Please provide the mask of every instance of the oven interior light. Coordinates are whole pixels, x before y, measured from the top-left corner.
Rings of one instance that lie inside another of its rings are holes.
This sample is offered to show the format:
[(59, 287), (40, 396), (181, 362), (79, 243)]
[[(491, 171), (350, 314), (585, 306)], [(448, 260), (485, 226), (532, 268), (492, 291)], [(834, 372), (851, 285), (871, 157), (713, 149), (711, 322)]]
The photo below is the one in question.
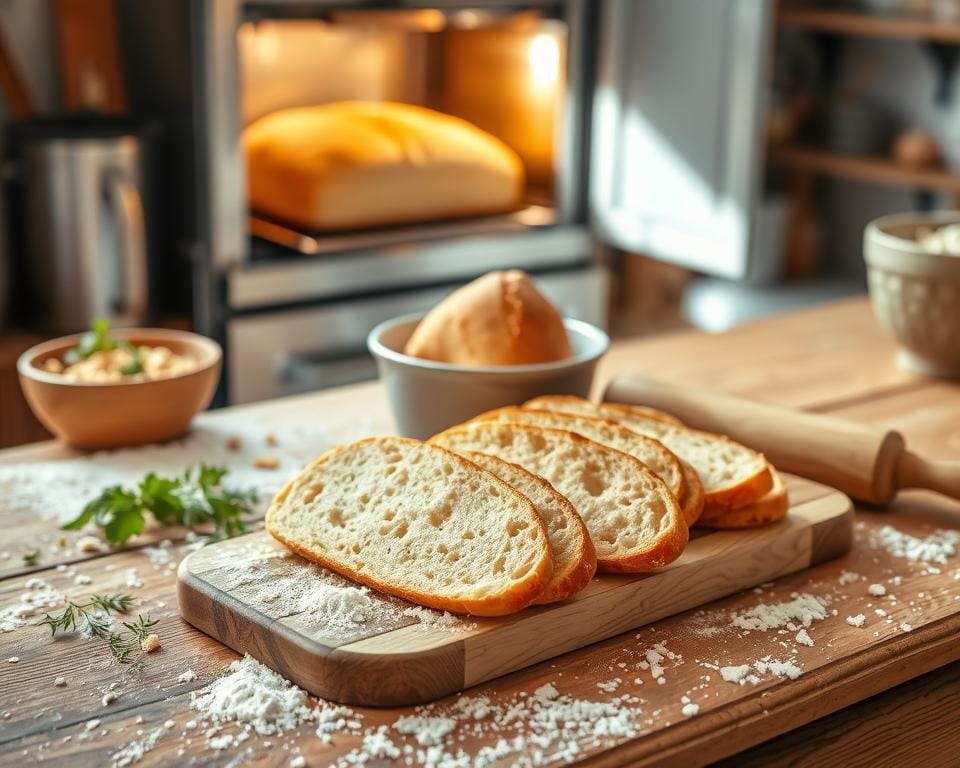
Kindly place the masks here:
[(538, 33), (531, 39), (528, 56), (533, 85), (539, 89), (549, 88), (556, 84), (559, 75), (560, 51), (557, 39), (548, 33)]

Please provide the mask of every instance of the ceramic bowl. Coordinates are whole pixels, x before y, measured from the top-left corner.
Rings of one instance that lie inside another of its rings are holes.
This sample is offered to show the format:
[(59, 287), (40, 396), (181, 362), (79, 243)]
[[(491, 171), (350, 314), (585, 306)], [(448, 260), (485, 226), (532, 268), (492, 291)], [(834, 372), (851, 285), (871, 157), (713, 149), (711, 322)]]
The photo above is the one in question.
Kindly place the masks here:
[(222, 353), (220, 346), (212, 340), (190, 332), (174, 330), (130, 328), (111, 330), (111, 335), (138, 344), (166, 346), (177, 353), (190, 355), (200, 362), (196, 369), (182, 375), (148, 381), (101, 383), (70, 382), (60, 375), (42, 369), (45, 360), (55, 357), (62, 360), (66, 351), (77, 344), (82, 335), (61, 337), (34, 346), (19, 357), (17, 367), (21, 386), (32, 411), (48, 430), (74, 447), (85, 449), (105, 449), (167, 441), (185, 435), (195, 414), (208, 406), (216, 389), (220, 374)]
[(871, 222), (865, 230), (864, 249), (870, 295), (874, 312), (880, 324), (891, 332), (899, 344), (898, 363), (902, 368), (926, 375), (960, 378), (960, 257), (927, 252), (915, 239), (918, 231), (960, 222), (960, 211), (928, 214), (902, 214), (884, 217)]
[(609, 338), (602, 330), (585, 322), (569, 318), (564, 320), (573, 350), (573, 356), (560, 361), (539, 364), (489, 367), (473, 367), (448, 364), (405, 355), (402, 350), (423, 315), (411, 315), (384, 322), (371, 331), (367, 340), (369, 350), (377, 360), (380, 377), (385, 385), (398, 430), (403, 436), (424, 439), (493, 408), (521, 403), (536, 396), (548, 394), (589, 395), (597, 363), (609, 347)]

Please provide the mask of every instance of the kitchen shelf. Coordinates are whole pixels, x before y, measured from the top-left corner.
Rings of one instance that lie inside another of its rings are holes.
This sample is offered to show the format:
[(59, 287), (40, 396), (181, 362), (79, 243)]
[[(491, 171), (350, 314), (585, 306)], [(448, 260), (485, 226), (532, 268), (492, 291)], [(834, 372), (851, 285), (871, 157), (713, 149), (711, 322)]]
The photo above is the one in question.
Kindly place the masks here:
[(802, 28), (830, 34), (879, 38), (915, 40), (960, 44), (960, 23), (923, 18), (838, 11), (809, 8), (796, 7), (780, 9), (778, 22), (783, 26)]
[(923, 190), (936, 190), (960, 196), (960, 174), (942, 169), (909, 169), (896, 164), (891, 160), (883, 157), (839, 154), (822, 149), (792, 146), (775, 146), (770, 149), (770, 158), (773, 165), (808, 172), (875, 184)]

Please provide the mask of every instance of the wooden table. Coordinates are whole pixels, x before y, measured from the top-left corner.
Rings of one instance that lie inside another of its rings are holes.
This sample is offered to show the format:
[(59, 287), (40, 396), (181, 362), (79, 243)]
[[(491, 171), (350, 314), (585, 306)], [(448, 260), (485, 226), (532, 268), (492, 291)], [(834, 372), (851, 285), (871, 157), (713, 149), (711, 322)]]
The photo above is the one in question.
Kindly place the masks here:
[[(922, 536), (936, 528), (960, 528), (960, 505), (926, 493), (910, 492), (885, 511), (858, 509), (855, 549), (848, 557), (778, 581), (758, 594), (746, 592), (707, 606), (706, 614), (684, 614), (494, 681), (486, 687), (494, 701), (504, 700), (552, 680), (563, 693), (598, 702), (610, 697), (596, 686), (615, 677), (621, 663), (633, 668), (647, 646), (662, 641), (681, 658), (667, 663), (666, 685), (637, 684), (629, 673), (616, 692), (646, 699), (636, 739), (607, 739), (580, 752), (584, 765), (701, 765), (724, 759), (730, 765), (853, 766), (956, 765), (960, 751), (960, 554), (937, 568), (910, 563), (869, 546), (870, 538), (885, 524)], [(222, 752), (212, 750), (201, 733), (182, 730), (195, 716), (188, 695), (222, 674), (235, 654), (182, 622), (177, 615), (174, 577), (167, 567), (152, 569), (139, 546), (100, 555), (85, 555), (68, 548), (31, 569), (23, 565), (19, 554), (59, 535), (52, 522), (0, 512), (1, 550), (11, 553), (1, 564), (0, 609), (21, 594), (30, 576), (46, 578), (72, 597), (87, 595), (93, 587), (72, 585), (69, 573), (91, 575), (98, 592), (123, 588), (125, 570), (138, 567), (144, 586), (133, 590), (140, 608), (158, 619), (163, 646), (140, 676), (130, 676), (90, 642), (78, 638), (50, 641), (45, 628), (26, 626), (0, 636), (0, 765), (108, 765), (117, 749), (159, 728), (162, 734), (138, 764), (286, 765), (299, 752), (309, 765), (325, 765), (357, 746), (358, 738), (340, 736), (324, 745), (309, 726), (266, 747), (261, 736)], [(600, 381), (625, 370), (901, 429), (912, 447), (936, 459), (960, 457), (960, 388), (953, 384), (911, 376), (893, 367), (893, 344), (878, 331), (864, 299), (855, 299), (765, 320), (718, 336), (687, 332), (615, 345), (602, 367)], [(766, 680), (756, 687), (703, 681), (706, 663), (737, 663), (765, 652), (780, 639), (760, 633), (707, 637), (690, 629), (714, 617), (789, 598), (795, 592), (826, 595), (837, 613), (809, 629), (816, 645), (797, 654), (805, 672), (796, 680)], [(251, 412), (270, 419), (337, 421), (367, 418), (374, 432), (391, 429), (383, 391), (374, 383), (328, 392), (214, 413), (209, 418), (226, 422)], [(0, 452), (2, 462), (37, 461), (71, 455), (54, 442)], [(363, 711), (364, 725), (392, 724), (401, 713), (393, 709)], [(895, 574), (903, 578), (886, 599), (869, 596), (866, 586), (874, 581), (889, 584)], [(682, 717), (681, 696), (695, 690), (701, 714)], [(105, 707), (100, 700), (113, 682), (121, 697)], [(851, 627), (844, 618), (861, 612), (868, 616), (864, 628)], [(468, 736), (461, 746), (474, 752), (485, 737)], [(841, 584), (843, 570), (859, 573), (864, 579)], [(177, 677), (189, 667), (198, 679), (178, 684)], [(880, 604), (890, 612), (891, 624), (874, 614)], [(68, 678), (67, 688), (53, 686), (57, 676)], [(154, 532), (147, 542), (170, 532)]]

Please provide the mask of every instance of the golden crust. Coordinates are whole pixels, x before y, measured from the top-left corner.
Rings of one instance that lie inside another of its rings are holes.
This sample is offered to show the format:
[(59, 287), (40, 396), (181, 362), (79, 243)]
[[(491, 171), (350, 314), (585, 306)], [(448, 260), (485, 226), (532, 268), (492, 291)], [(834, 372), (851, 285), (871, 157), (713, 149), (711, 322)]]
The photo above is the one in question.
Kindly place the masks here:
[(758, 500), (750, 504), (723, 513), (701, 518), (698, 524), (705, 527), (720, 528), (741, 528), (761, 526), (783, 519), (789, 513), (789, 494), (785, 484), (777, 472), (770, 466), (770, 471), (773, 477), (773, 486), (770, 491)]
[(669, 413), (652, 407), (605, 402), (595, 403), (587, 399), (568, 395), (548, 395), (531, 399), (523, 404), (524, 408), (540, 409), (544, 408), (549, 410), (562, 411), (565, 403), (582, 407), (591, 407), (596, 413), (597, 417), (615, 419), (618, 414), (648, 418), (681, 426), (685, 426), (681, 420)]
[(437, 445), (432, 446), (447, 453), (453, 460), (470, 469), (487, 475), (509, 495), (516, 497), (530, 512), (534, 521), (540, 527), (545, 553), (525, 577), (499, 595), (476, 599), (459, 599), (427, 594), (403, 588), (358, 572), (342, 562), (338, 562), (287, 537), (275, 527), (273, 519), (280, 505), (285, 501), (297, 479), (321, 466), (339, 453), (360, 444), (389, 440), (422, 446), (421, 441), (395, 437), (370, 437), (328, 450), (298, 473), (275, 497), (265, 517), (265, 527), (273, 537), (298, 554), (353, 581), (404, 599), (439, 610), (481, 616), (497, 616), (515, 613), (533, 602), (543, 591), (550, 579), (553, 565), (548, 536), (544, 523), (531, 502), (515, 489), (492, 474), (454, 452)]
[(697, 472), (689, 463), (681, 461), (683, 473), (685, 494), (681, 506), (684, 518), (688, 528), (693, 526), (702, 515), (704, 508), (704, 488)]
[[(554, 433), (591, 450), (616, 454), (634, 465), (636, 472), (645, 476), (654, 483), (670, 517), (670, 525), (649, 548), (621, 558), (597, 558), (597, 570), (607, 572), (634, 573), (650, 571), (668, 564), (680, 556), (689, 540), (689, 531), (675, 497), (666, 484), (637, 459), (623, 452), (595, 442), (575, 432), (547, 427), (541, 427), (519, 422), (498, 421), (496, 425), (524, 431)], [(473, 422), (450, 428), (429, 438), (431, 444), (442, 444), (448, 437), (469, 432)]]

